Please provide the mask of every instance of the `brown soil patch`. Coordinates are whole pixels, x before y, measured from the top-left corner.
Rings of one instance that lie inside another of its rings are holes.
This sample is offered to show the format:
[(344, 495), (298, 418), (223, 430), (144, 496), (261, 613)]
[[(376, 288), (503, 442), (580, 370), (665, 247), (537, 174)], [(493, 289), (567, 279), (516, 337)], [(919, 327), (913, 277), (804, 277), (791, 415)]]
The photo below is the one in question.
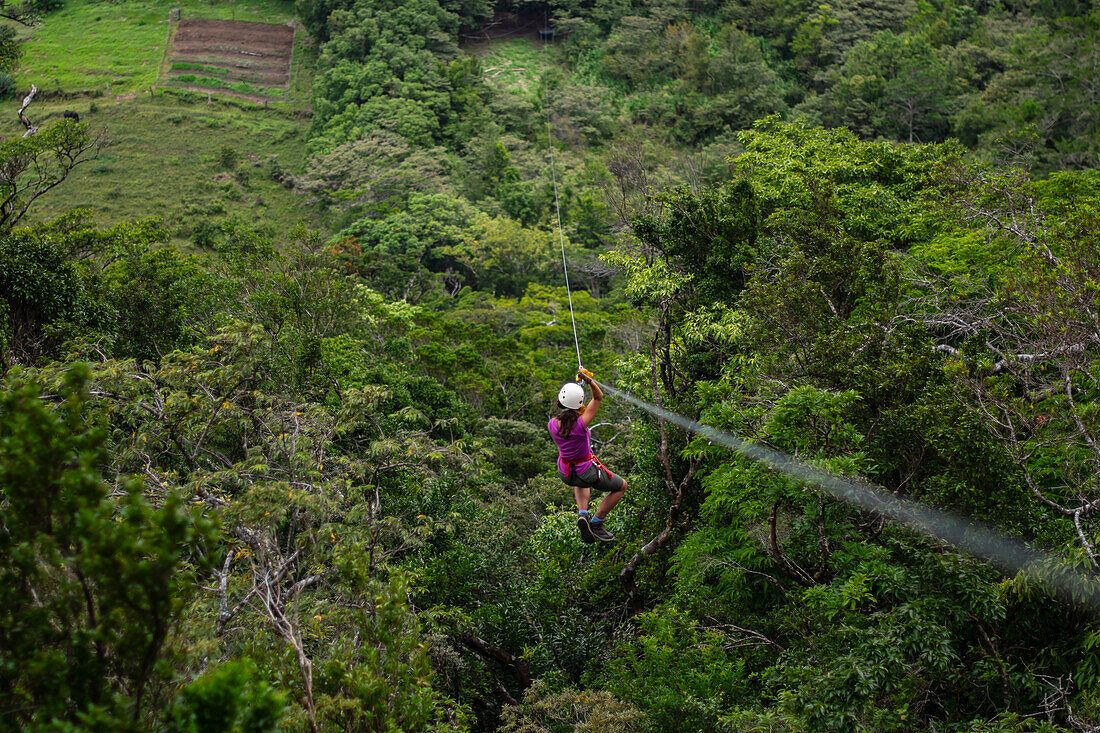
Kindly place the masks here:
[[(201, 78), (219, 80), (227, 84), (244, 83), (257, 87), (260, 94), (265, 89), (285, 91), (289, 83), (294, 30), (292, 26), (235, 21), (188, 18), (179, 22), (173, 35), (163, 79), (173, 86), (202, 86)], [(210, 88), (214, 93), (244, 96), (238, 91)], [(194, 77), (184, 80), (172, 81), (182, 76)]]

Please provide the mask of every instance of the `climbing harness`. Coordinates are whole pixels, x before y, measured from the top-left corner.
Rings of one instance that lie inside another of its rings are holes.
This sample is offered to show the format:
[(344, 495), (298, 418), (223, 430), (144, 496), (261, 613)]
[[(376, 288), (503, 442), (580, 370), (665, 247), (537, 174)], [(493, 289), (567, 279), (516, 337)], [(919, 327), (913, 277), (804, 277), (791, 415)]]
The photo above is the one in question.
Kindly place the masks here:
[(576, 476), (576, 465), (590, 462), (594, 462), (603, 469), (603, 466), (591, 451), (587, 456), (568, 460), (564, 459), (559, 456), (559, 462), (566, 467), (566, 474), (567, 478), (573, 480)]

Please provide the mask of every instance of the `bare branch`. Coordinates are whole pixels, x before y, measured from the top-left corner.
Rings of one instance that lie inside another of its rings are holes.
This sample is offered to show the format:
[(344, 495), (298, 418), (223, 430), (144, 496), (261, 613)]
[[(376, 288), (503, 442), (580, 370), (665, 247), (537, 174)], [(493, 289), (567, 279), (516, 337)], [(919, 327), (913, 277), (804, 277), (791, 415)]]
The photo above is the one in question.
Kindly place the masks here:
[(738, 640), (725, 643), (724, 647), (727, 651), (748, 646), (758, 646), (765, 645), (773, 647), (781, 652), (785, 651), (784, 647), (758, 631), (741, 627), (730, 623), (721, 623), (713, 617), (709, 617), (715, 626), (705, 626), (701, 628), (721, 633), (725, 635), (738, 634), (743, 637)]
[(27, 137), (34, 134), (38, 131), (38, 127), (32, 124), (25, 114), (26, 109), (32, 102), (38, 91), (37, 85), (32, 84), (30, 91), (25, 97), (17, 113), (20, 120), (26, 129), (22, 137)]

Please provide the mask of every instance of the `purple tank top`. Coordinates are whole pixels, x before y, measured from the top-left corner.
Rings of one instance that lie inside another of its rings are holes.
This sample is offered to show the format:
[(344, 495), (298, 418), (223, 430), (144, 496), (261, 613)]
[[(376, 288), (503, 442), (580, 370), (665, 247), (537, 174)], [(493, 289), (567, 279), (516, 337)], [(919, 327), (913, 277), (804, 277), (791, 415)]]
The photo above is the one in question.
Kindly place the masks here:
[(584, 460), (591, 456), (590, 437), (589, 429), (584, 425), (582, 420), (578, 419), (575, 424), (571, 433), (563, 438), (557, 434), (558, 424), (557, 417), (548, 422), (548, 430), (559, 447), (558, 469), (560, 473), (568, 475), (569, 471), (568, 461), (577, 461), (573, 464), (576, 474), (582, 473), (592, 464), (592, 460)]

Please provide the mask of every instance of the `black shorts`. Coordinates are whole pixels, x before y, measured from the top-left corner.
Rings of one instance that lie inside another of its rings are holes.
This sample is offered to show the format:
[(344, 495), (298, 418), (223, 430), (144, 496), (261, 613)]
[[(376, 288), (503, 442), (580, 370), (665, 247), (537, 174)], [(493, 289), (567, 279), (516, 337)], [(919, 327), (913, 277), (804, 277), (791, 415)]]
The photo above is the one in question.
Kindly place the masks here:
[(558, 473), (563, 482), (570, 486), (594, 489), (598, 491), (611, 493), (622, 490), (625, 484), (624, 479), (615, 475), (594, 460), (587, 469), (578, 474), (572, 471), (570, 475)]

